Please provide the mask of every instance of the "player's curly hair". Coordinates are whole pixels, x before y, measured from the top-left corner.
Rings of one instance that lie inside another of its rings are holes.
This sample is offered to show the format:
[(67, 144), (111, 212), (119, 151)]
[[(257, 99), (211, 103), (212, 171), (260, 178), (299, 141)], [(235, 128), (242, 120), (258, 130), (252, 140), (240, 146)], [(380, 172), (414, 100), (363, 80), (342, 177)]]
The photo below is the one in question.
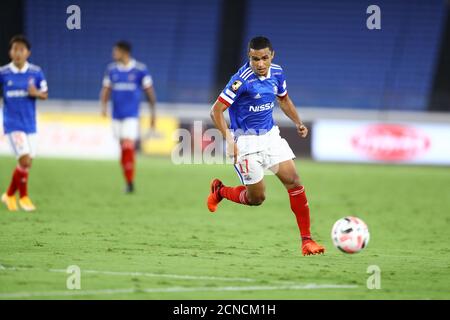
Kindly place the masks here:
[(9, 49), (11, 49), (14, 43), (21, 43), (25, 45), (28, 50), (32, 49), (31, 48), (31, 45), (27, 38), (24, 35), (20, 34), (18, 35), (14, 35), (11, 39), (9, 43)]
[(266, 48), (269, 48), (270, 51), (273, 51), (272, 45), (270, 41), (267, 37), (262, 36), (258, 36), (253, 38), (249, 41), (248, 47), (248, 51), (250, 51), (250, 49), (259, 50)]

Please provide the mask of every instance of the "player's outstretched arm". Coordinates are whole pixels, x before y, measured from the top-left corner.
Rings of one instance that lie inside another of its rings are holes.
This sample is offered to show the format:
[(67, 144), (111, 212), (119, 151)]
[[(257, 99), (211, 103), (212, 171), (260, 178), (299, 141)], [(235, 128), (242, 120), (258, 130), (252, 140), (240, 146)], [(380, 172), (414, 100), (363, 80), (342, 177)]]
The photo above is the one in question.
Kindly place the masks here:
[(101, 113), (103, 116), (107, 116), (108, 106), (108, 102), (110, 98), (111, 90), (111, 88), (106, 86), (103, 86), (101, 91), (100, 93), (101, 109)]
[(150, 128), (153, 129), (155, 128), (156, 120), (156, 95), (153, 86), (150, 86), (144, 90), (148, 101), (149, 102), (150, 114)]
[(231, 133), (229, 129), (223, 113), (228, 107), (223, 103), (217, 100), (214, 104), (211, 109), (210, 115), (213, 122), (215, 126), (222, 134), (226, 141), (227, 145), (227, 150), (228, 156), (233, 157), (235, 164), (237, 159), (237, 146)]
[(289, 96), (286, 94), (284, 97), (278, 98), (279, 103), (280, 107), (285, 114), (293, 121), (296, 126), (299, 135), (303, 138), (307, 137), (308, 132), (308, 128), (303, 124), (295, 106)]

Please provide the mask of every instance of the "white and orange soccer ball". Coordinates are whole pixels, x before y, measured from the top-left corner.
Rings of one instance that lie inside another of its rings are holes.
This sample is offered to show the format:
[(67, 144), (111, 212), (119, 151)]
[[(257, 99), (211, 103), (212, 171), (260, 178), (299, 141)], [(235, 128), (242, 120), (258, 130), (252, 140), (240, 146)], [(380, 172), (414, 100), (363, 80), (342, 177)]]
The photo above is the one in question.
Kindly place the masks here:
[(356, 217), (349, 216), (340, 219), (335, 223), (332, 229), (331, 235), (334, 246), (343, 252), (351, 254), (359, 252), (366, 247), (369, 241), (370, 237), (369, 231), (367, 225), (360, 219)]

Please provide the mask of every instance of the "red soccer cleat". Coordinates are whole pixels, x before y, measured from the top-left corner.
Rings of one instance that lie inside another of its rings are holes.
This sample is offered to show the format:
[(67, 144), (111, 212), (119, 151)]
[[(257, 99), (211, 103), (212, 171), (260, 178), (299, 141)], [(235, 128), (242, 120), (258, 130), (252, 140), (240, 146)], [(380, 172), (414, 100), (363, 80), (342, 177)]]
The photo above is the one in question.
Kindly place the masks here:
[(302, 244), (302, 252), (303, 256), (312, 255), (323, 254), (325, 253), (325, 249), (324, 247), (317, 244), (314, 240), (310, 239), (306, 240), (304, 240)]
[(223, 183), (218, 179), (214, 179), (211, 183), (210, 187), (211, 191), (207, 199), (207, 206), (209, 211), (211, 212), (215, 212), (219, 203), (222, 199), (222, 197), (220, 194), (220, 190), (223, 186)]

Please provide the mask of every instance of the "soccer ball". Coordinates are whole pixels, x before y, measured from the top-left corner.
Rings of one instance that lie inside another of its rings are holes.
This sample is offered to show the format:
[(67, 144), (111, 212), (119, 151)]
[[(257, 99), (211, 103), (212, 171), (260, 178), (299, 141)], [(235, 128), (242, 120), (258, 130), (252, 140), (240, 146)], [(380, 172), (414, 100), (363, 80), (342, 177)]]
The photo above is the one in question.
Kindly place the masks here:
[(367, 225), (360, 219), (356, 217), (349, 216), (338, 220), (333, 226), (331, 235), (333, 243), (338, 249), (345, 253), (353, 254), (358, 252), (365, 248), (369, 242), (370, 236)]

